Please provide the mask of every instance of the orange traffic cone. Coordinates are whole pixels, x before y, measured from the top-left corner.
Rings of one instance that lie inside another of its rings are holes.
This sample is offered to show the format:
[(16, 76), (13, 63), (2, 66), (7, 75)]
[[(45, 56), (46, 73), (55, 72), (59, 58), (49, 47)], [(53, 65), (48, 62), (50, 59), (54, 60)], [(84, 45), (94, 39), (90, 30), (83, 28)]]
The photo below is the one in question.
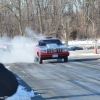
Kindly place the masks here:
[(97, 54), (98, 54), (96, 45), (94, 45), (94, 53)]

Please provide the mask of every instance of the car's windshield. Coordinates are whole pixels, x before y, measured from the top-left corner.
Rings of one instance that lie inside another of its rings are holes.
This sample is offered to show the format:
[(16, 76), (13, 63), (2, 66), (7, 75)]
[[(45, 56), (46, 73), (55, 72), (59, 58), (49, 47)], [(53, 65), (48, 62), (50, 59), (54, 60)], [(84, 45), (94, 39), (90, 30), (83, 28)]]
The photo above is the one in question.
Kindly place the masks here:
[(54, 43), (58, 45), (62, 45), (62, 42), (58, 39), (53, 39), (49, 40), (43, 40), (39, 41), (39, 46), (46, 46), (46, 44), (53, 44)]

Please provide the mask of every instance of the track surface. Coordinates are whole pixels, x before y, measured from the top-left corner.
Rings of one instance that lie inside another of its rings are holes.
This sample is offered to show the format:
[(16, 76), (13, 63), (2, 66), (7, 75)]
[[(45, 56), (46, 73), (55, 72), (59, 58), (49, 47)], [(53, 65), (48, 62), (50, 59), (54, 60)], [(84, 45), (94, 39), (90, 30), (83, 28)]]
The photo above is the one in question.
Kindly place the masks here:
[(46, 61), (42, 64), (24, 63), (5, 64), (6, 66), (10, 66), (10, 70), (13, 72), (24, 81), (26, 85), (27, 85), (32, 89), (36, 91), (41, 96), (37, 96), (31, 99), (34, 100), (100, 100), (100, 61), (99, 56), (91, 57), (93, 56), (83, 57), (79, 56), (81, 57), (70, 57), (68, 63), (59, 62), (55, 61)]

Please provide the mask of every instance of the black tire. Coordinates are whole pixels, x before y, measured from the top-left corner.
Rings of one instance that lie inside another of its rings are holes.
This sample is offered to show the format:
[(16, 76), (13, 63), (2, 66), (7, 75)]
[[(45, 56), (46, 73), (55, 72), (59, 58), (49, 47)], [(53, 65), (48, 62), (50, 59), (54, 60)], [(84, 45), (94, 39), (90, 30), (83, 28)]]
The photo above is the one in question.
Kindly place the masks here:
[(65, 57), (64, 58), (64, 62), (68, 62), (68, 56), (67, 56)]
[(38, 63), (41, 64), (42, 64), (43, 60), (42, 62), (42, 58), (38, 57)]

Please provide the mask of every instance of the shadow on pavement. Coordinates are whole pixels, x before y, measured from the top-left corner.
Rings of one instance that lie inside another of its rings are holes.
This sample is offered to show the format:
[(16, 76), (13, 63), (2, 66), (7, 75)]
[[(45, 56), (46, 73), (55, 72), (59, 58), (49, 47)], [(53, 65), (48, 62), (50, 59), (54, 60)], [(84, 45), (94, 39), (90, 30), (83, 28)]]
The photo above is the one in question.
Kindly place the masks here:
[[(62, 60), (58, 61), (54, 60), (55, 61), (50, 61), (46, 62), (47, 63), (64, 63), (73, 62), (82, 61), (80, 62), (85, 61), (90, 61), (99, 60), (100, 58), (69, 58), (68, 62), (60, 61)], [(45, 64), (45, 61), (44, 63)]]
[[(63, 99), (61, 100), (70, 98), (74, 98), (78, 97), (76, 98), (81, 97), (86, 97), (90, 96), (88, 97), (93, 96), (100, 96), (100, 92), (99, 92), (88, 87), (81, 84), (76, 81), (72, 80), (69, 80), (69, 82), (75, 85), (80, 87), (89, 92), (91, 93), (80, 94), (68, 95), (66, 93), (66, 96), (57, 96), (46, 98), (46, 100), (51, 99)], [(76, 100), (76, 99), (75, 98), (75, 100)], [(82, 100), (83, 100), (83, 99), (82, 98)]]
[(74, 62), (79, 61), (83, 62), (81, 61), (90, 61), (99, 60), (100, 58), (72, 58), (74, 59), (70, 59), (69, 62)]
[(80, 97), (84, 97), (87, 96), (85, 97), (90, 96), (100, 95), (100, 94), (94, 94), (90, 93), (92, 94), (84, 94), (76, 95), (78, 94), (74, 95), (62, 96), (57, 96), (46, 98), (46, 100), (53, 99), (53, 100), (58, 99), (63, 99), (61, 100), (65, 99), (72, 98)]
[[(31, 100), (45, 100), (45, 99), (41, 97), (42, 96), (35, 91), (36, 90), (31, 89), (32, 88), (28, 85), (27, 84), (27, 83), (22, 80), (19, 76), (15, 74), (16, 77), (19, 83), (19, 85), (23, 86), (24, 88), (25, 86), (25, 90), (28, 92), (31, 92), (33, 90), (34, 92), (34, 97), (31, 97)], [(22, 99), (21, 98), (21, 100), (22, 100)], [(26, 100), (26, 99), (25, 98), (25, 100)]]

